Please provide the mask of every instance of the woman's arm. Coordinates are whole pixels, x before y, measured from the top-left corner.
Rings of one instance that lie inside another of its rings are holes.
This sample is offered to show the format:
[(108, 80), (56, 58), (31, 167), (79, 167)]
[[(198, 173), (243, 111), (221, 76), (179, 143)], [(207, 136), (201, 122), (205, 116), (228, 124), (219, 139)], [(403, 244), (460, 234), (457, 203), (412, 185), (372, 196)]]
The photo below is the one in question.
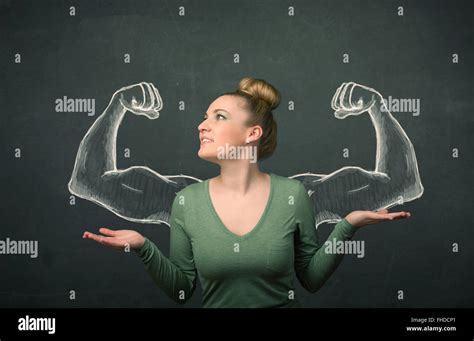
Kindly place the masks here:
[[(315, 226), (315, 218), (312, 203), (307, 194), (304, 186), (300, 183), (299, 187), (298, 202), (296, 203), (295, 216), (297, 228), (294, 239), (295, 249), (295, 271), (298, 279), (304, 288), (310, 292), (314, 293), (324, 284), (342, 261), (344, 254), (337, 252), (331, 247), (327, 247), (319, 240)], [(332, 246), (351, 240), (354, 234), (359, 227), (384, 221), (406, 218), (410, 216), (409, 212), (400, 212), (388, 213), (388, 210), (383, 210), (379, 212), (367, 211), (354, 211), (350, 213), (343, 219), (338, 222), (326, 241)], [(355, 241), (350, 245), (356, 251), (358, 248), (354, 246)]]
[(147, 271), (159, 288), (160, 288), (171, 298), (177, 303), (184, 304), (192, 295), (196, 286), (196, 271), (191, 243), (183, 228), (184, 224), (183, 206), (179, 202), (180, 192), (173, 201), (170, 220), (170, 253), (168, 258), (163, 254), (155, 244), (137, 232), (132, 230), (113, 230), (102, 227), (99, 231), (104, 235), (99, 235), (86, 231), (83, 238), (90, 239), (109, 247), (120, 250), (130, 249), (135, 251), (139, 256), (143, 262)]
[[(319, 241), (315, 227), (315, 216), (311, 201), (307, 194), (304, 186), (300, 184), (297, 196), (298, 200), (296, 203), (295, 214), (297, 229), (294, 236), (295, 254), (295, 270), (298, 280), (305, 289), (312, 293), (316, 292), (327, 280), (339, 265), (344, 255), (337, 253), (326, 253), (322, 243)], [(328, 241), (343, 241), (350, 240), (356, 231), (356, 227), (350, 224), (345, 218), (336, 224), (332, 232), (328, 237)]]
[(159, 118), (159, 112), (162, 108), (162, 100), (156, 88), (150, 83), (141, 83), (136, 85), (125, 87), (115, 92), (108, 106), (102, 114), (94, 123), (84, 137), (80, 144), (71, 178), (67, 186), (71, 193), (80, 197), (94, 202), (108, 209), (121, 217), (132, 221), (144, 223), (168, 223), (171, 203), (177, 191), (181, 189), (191, 182), (201, 181), (198, 179), (182, 175), (172, 176), (163, 176), (147, 167), (137, 166), (122, 170), (116, 170), (116, 141), (118, 128), (126, 112), (130, 111), (137, 115), (143, 115), (151, 119)]
[(179, 200), (180, 195), (179, 192), (173, 202), (172, 211), (170, 221), (170, 251), (169, 258), (165, 257), (155, 244), (146, 238), (143, 247), (137, 251), (145, 266), (146, 270), (158, 287), (177, 303), (183, 304), (193, 295), (196, 285), (196, 272), (191, 242), (183, 227), (184, 223), (183, 213), (184, 205), (180, 205)]
[[(350, 82), (342, 84), (336, 92), (332, 101), (332, 107), (335, 111), (335, 116), (340, 119), (368, 112), (375, 129), (377, 142), (376, 151), (376, 162), (374, 171), (368, 171), (359, 167), (344, 167), (328, 175), (307, 173), (295, 175), (291, 177), (301, 181), (310, 193), (316, 213), (316, 224), (338, 221), (350, 212), (358, 209), (369, 210), (378, 210), (382, 208), (388, 208), (420, 197), (424, 191), (418, 170), (417, 161), (412, 143), (400, 125), (387, 109), (381, 110), (384, 105), (382, 95), (374, 89)], [(352, 99), (360, 97), (357, 102)]]

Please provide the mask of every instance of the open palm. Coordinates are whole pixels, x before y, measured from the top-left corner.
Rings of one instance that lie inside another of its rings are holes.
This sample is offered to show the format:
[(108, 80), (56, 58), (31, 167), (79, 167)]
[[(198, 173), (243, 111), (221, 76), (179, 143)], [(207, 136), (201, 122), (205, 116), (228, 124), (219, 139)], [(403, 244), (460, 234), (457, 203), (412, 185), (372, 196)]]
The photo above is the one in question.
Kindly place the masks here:
[(140, 249), (143, 245), (145, 240), (143, 236), (139, 233), (133, 230), (112, 230), (105, 228), (100, 228), (99, 231), (102, 235), (98, 235), (87, 231), (84, 232), (83, 237), (85, 239), (90, 239), (109, 247), (120, 250), (124, 250), (128, 246), (131, 250), (136, 250)]
[(348, 222), (354, 226), (359, 227), (367, 225), (379, 223), (384, 221), (388, 221), (407, 218), (411, 216), (410, 212), (403, 211), (390, 213), (387, 209), (376, 211), (354, 211), (348, 214), (345, 218)]

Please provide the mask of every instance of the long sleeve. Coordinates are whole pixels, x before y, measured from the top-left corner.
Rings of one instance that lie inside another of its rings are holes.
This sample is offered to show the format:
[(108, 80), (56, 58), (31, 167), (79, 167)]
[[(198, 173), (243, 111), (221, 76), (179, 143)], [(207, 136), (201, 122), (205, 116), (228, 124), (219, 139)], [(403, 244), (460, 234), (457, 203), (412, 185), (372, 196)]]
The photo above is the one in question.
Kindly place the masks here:
[(173, 202), (170, 219), (170, 254), (168, 258), (162, 253), (154, 243), (145, 237), (145, 242), (141, 249), (136, 251), (143, 262), (147, 271), (159, 288), (163, 290), (166, 294), (176, 302), (182, 304), (186, 302), (192, 295), (194, 291), (196, 283), (196, 271), (192, 249), (191, 241), (183, 228), (184, 224), (183, 204), (180, 204), (180, 195), (179, 191)]
[[(315, 226), (315, 215), (311, 199), (308, 195), (304, 186), (301, 183), (295, 210), (295, 215), (297, 226), (297, 230), (295, 234), (295, 269), (298, 280), (305, 289), (312, 293), (316, 292), (327, 280), (336, 269), (342, 260), (344, 254), (332, 253), (326, 253), (322, 243), (320, 243)], [(357, 228), (353, 226), (344, 218), (336, 224), (333, 230), (329, 236), (327, 241), (343, 241), (350, 240), (354, 234)]]

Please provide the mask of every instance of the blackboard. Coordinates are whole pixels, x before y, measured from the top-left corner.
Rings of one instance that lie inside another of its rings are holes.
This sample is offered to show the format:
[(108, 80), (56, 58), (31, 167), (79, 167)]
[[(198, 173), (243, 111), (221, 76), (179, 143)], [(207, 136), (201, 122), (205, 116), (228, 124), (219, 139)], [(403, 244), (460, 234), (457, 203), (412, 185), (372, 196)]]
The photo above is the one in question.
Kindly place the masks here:
[[(411, 219), (361, 228), (354, 238), (366, 242), (365, 258), (348, 255), (324, 287), (312, 295), (300, 288), (297, 294), (306, 307), (472, 307), (474, 303), (472, 205), (469, 192), (473, 187), (472, 127), (473, 21), (471, 4), (466, 1), (180, 1), (118, 1), (3, 1), (0, 6), (0, 31), (2, 168), (1, 241), (37, 241), (37, 256), (1, 254), (0, 307), (178, 307), (154, 286), (134, 253), (115, 252), (81, 238), (83, 231), (102, 227), (135, 229), (153, 240), (166, 255), (169, 250), (169, 226), (129, 222), (99, 205), (72, 195), (68, 187), (80, 141), (108, 104), (115, 90), (144, 81), (154, 83), (159, 90), (165, 105), (158, 120), (126, 114), (117, 135), (117, 167), (146, 166), (162, 174), (188, 174), (203, 180), (217, 175), (219, 168), (198, 158), (197, 126), (210, 102), (221, 92), (234, 90), (243, 76), (266, 79), (282, 93), (282, 104), (274, 113), (278, 126), (278, 146), (274, 155), (261, 163), (261, 170), (287, 176), (308, 172), (326, 174), (349, 165), (373, 171), (376, 157), (376, 135), (372, 122), (364, 115), (337, 120), (330, 102), (340, 83), (352, 81), (376, 89), (391, 103), (393, 115), (413, 144), (424, 192), (422, 197), (391, 209), (411, 211)], [(90, 99), (95, 106), (60, 108), (57, 104), (66, 99)], [(322, 224), (318, 230), (322, 239), (329, 234), (333, 224)], [(414, 106), (395, 109), (397, 100), (411, 99)], [(200, 307), (199, 289), (186, 306)]]

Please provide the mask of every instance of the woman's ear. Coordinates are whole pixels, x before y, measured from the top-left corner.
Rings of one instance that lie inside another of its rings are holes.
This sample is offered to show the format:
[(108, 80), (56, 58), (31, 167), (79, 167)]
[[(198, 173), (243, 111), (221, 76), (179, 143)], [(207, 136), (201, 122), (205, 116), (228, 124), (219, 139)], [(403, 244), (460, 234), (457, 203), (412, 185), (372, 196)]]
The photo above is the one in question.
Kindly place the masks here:
[(258, 125), (250, 128), (250, 133), (247, 139), (250, 142), (256, 141), (257, 140), (262, 136), (263, 132), (262, 128)]

